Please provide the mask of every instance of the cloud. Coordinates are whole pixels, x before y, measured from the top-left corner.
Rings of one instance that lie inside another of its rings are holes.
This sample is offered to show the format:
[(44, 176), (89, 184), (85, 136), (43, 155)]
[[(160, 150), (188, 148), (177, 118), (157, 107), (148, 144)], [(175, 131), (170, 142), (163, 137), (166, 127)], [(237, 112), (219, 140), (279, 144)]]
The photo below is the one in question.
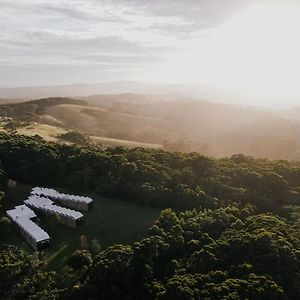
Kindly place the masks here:
[[(222, 22), (230, 17), (233, 13), (249, 4), (248, 0), (192, 0), (187, 1), (177, 0), (163, 0), (165, 1), (155, 0), (150, 1), (144, 0), (125, 0), (126, 3), (135, 10), (135, 13), (141, 13), (154, 16), (169, 17), (175, 17), (189, 24), (195, 24), (195, 29), (208, 28), (212, 27)], [(258, 0), (253, 0), (252, 3)]]
[(7, 65), (42, 64), (49, 63), (72, 64), (77, 65), (97, 63), (105, 64), (122, 64), (123, 69), (125, 64), (137, 64), (157, 62), (170, 52), (172, 52), (172, 49), (146, 46), (134, 41), (129, 41), (119, 36), (105, 36), (89, 35), (87, 36), (83, 34), (79, 37), (75, 34), (44, 31), (32, 31), (20, 30), (11, 35), (2, 35), (0, 51), (0, 62)]
[[(148, 68), (150, 64), (155, 69), (168, 56), (180, 51), (186, 46), (185, 41), (192, 36), (205, 37), (205, 30), (212, 28), (226, 19), (248, 1), (244, 0), (191, 0), (187, 1), (177, 0), (82, 0), (0, 0), (0, 63), (4, 66), (15, 66), (9, 72), (15, 72), (16, 68), (30, 65), (31, 70), (40, 66), (41, 71), (46, 65), (61, 70), (58, 66), (72, 66), (80, 71), (83, 66), (100, 65), (116, 70), (128, 70), (129, 74), (132, 68)], [(73, 72), (69, 74), (70, 81), (78, 77)], [(33, 70), (28, 74), (34, 74)]]

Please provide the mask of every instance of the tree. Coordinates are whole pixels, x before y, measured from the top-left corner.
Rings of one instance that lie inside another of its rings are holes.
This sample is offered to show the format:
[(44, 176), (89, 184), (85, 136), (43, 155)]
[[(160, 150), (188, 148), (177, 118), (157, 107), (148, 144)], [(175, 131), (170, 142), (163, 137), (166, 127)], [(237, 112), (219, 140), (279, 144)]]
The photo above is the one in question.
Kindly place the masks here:
[(87, 250), (76, 250), (71, 256), (69, 260), (69, 264), (73, 269), (77, 271), (89, 268), (91, 266), (92, 262), (92, 260), (90, 252)]

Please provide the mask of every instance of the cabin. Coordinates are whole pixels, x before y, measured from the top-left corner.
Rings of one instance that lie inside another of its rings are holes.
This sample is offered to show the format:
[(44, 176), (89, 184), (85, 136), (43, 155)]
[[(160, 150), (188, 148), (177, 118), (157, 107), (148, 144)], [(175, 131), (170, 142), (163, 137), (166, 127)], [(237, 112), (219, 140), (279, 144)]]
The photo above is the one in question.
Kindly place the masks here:
[(29, 207), (33, 209), (41, 212), (47, 215), (55, 216), (57, 220), (61, 223), (73, 228), (77, 228), (77, 227), (83, 220), (83, 214), (74, 210), (59, 206), (56, 205), (49, 199), (48, 198), (35, 195), (31, 195), (28, 199), (23, 202)]
[(33, 195), (40, 196), (51, 199), (53, 201), (58, 203), (63, 206), (84, 211), (88, 211), (93, 205), (93, 199), (89, 197), (75, 195), (60, 193), (57, 191), (53, 189), (46, 188), (40, 187), (36, 187), (32, 189), (31, 194)]
[(36, 251), (44, 249), (48, 246), (50, 242), (50, 238), (48, 234), (33, 221), (37, 217), (33, 210), (25, 205), (21, 205), (15, 207), (15, 208), (6, 212), (7, 215), (18, 228), (21, 234), (25, 239), (31, 246)]

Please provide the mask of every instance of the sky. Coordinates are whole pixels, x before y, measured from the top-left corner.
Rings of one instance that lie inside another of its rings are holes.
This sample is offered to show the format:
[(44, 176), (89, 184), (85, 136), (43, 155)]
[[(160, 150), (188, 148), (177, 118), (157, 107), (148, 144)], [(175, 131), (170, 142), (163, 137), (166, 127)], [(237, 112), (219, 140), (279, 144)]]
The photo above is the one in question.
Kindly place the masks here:
[(250, 95), (267, 98), (278, 97), (300, 97), (300, 85), (297, 80), (300, 76), (300, 0), (176, 0), (84, 0), (0, 0), (0, 87), (86, 83), (131, 80), (171, 83), (188, 83), (205, 84), (237, 91)]

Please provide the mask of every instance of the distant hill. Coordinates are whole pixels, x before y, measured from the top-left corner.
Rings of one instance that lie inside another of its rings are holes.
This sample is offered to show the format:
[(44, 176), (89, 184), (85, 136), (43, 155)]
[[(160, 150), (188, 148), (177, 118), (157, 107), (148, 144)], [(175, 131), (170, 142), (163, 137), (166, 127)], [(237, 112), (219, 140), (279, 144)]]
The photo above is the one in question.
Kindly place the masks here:
[[(28, 135), (33, 135), (38, 134), (47, 140), (61, 142), (57, 136), (70, 130), (74, 130), (89, 135), (94, 143), (106, 146), (122, 146), (130, 148), (139, 147), (161, 148), (162, 144), (155, 144), (139, 141), (135, 136), (141, 131), (143, 133), (153, 127), (164, 127), (154, 124), (163, 121), (158, 118), (152, 117), (147, 118), (124, 113), (115, 112), (102, 108), (98, 107), (91, 103), (84, 100), (79, 100), (68, 98), (47, 98), (45, 99), (35, 100), (19, 103), (0, 105), (0, 115), (4, 118), (11, 118), (25, 122), (23, 127), (17, 124), (16, 133)], [(135, 132), (135, 135), (129, 135), (128, 132)]]
[[(217, 156), (225, 156), (237, 153), (242, 153), (260, 157), (299, 159), (300, 139), (300, 124), (294, 122), (270, 111), (257, 109), (235, 105), (194, 101), (175, 101), (171, 102), (148, 103), (143, 105), (117, 103), (111, 109), (121, 112), (126, 112), (130, 111), (135, 114), (159, 117), (168, 123), (168, 131), (173, 133), (176, 132), (177, 140), (175, 147), (192, 151), (194, 150)], [(177, 145), (180, 140), (182, 145)]]
[(28, 99), (20, 98), (0, 98), (0, 105), (5, 104), (19, 103), (21, 102), (28, 101)]
[[(91, 101), (95, 100), (103, 95), (115, 95), (126, 94), (131, 97), (131, 101), (134, 96), (139, 101), (145, 98), (140, 95), (152, 95), (150, 96), (146, 96), (148, 99), (156, 95), (162, 95), (161, 100), (173, 99), (177, 97), (194, 97), (209, 101), (228, 103), (240, 103), (244, 99), (241, 95), (225, 90), (204, 85), (190, 84), (160, 84), (153, 82), (127, 81), (121, 81), (117, 82), (109, 82), (90, 84), (84, 84), (80, 83), (76, 84), (45, 86), (0, 88), (0, 98), (11, 98), (34, 99), (53, 97), (70, 97), (74, 98), (81, 97), (89, 97)], [(246, 102), (251, 104), (251, 99), (248, 99)]]
[(93, 137), (97, 143), (109, 141), (110, 145), (153, 147), (163, 147), (168, 150), (190, 152), (195, 151), (219, 157), (240, 153), (260, 157), (267, 157), (277, 159), (300, 159), (300, 125), (283, 117), (268, 111), (228, 104), (224, 104), (201, 101), (196, 101), (191, 98), (181, 98), (181, 100), (164, 100), (159, 96), (153, 96), (129, 94), (121, 95), (100, 95), (88, 97), (83, 100), (67, 98), (50, 98), (11, 104), (0, 105), (0, 114), (4, 117), (11, 117), (26, 121), (35, 122), (69, 130), (74, 130)]
[(0, 114), (3, 116), (17, 117), (23, 119), (30, 119), (38, 121), (34, 118), (44, 114), (45, 108), (61, 104), (70, 104), (87, 105), (86, 101), (82, 100), (78, 100), (69, 98), (47, 98), (43, 99), (11, 103), (8, 103), (0, 105)]
[(139, 104), (143, 104), (162, 101), (173, 101), (179, 98), (173, 95), (152, 95), (129, 93), (125, 93), (123, 94), (104, 94), (106, 95), (101, 94), (89, 96), (74, 97), (72, 98), (79, 99), (83, 99), (89, 102), (90, 103), (104, 107), (109, 107), (115, 104), (122, 103)]
[(300, 107), (298, 106), (297, 106), (292, 109), (288, 109), (279, 111), (279, 114), (285, 118), (298, 123), (300, 124)]

